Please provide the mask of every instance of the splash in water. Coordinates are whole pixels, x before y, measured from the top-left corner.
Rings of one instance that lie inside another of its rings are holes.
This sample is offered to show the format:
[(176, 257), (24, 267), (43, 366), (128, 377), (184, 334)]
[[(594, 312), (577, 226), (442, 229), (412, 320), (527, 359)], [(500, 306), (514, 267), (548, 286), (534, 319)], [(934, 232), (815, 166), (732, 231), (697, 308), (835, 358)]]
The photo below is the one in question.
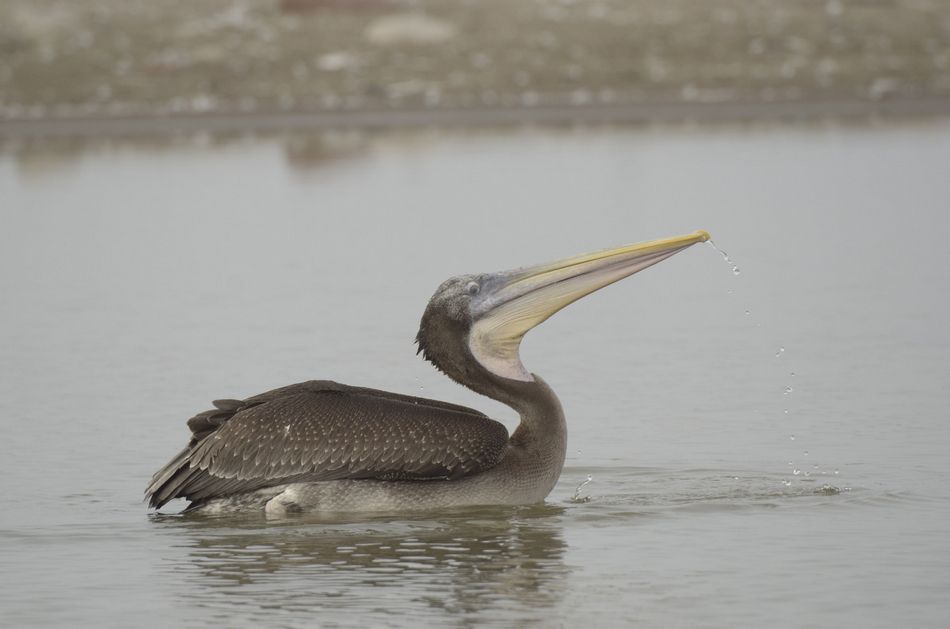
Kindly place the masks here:
[(592, 475), (588, 474), (586, 480), (579, 484), (576, 489), (571, 499), (571, 502), (578, 503), (583, 503), (590, 502), (591, 498), (590, 496), (582, 496), (581, 492), (585, 486), (592, 482)]

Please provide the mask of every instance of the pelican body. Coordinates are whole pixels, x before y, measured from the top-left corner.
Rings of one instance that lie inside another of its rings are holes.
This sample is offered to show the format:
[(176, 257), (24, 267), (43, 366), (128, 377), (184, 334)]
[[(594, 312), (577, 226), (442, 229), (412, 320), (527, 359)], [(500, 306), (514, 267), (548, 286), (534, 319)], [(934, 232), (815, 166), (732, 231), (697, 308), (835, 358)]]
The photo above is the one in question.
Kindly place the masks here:
[(586, 295), (659, 262), (692, 245), (710, 239), (706, 231), (642, 243), (579, 256), (544, 265), (496, 273), (459, 276), (443, 281), (427, 305), (416, 339), (420, 353), (446, 376), (474, 391), (504, 403), (518, 412), (521, 422), (510, 437), (505, 426), (476, 410), (444, 402), (320, 380), (290, 385), (242, 400), (216, 400), (214, 409), (200, 413), (187, 422), (192, 435), (188, 445), (154, 476), (145, 492), (150, 505), (157, 508), (178, 497), (190, 500), (189, 511), (219, 513), (256, 510), (275, 515), (309, 512), (408, 511), (479, 505), (521, 505), (542, 502), (556, 484), (566, 459), (567, 427), (560, 401), (544, 380), (524, 368), (518, 352), (523, 335), (564, 307)]

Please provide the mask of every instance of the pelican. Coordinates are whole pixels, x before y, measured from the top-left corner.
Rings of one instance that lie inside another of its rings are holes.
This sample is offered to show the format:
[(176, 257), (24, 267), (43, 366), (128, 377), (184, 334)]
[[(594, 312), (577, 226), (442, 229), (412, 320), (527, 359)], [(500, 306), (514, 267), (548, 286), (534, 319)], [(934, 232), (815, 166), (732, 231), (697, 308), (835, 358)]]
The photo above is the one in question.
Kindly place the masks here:
[(700, 230), (688, 235), (651, 241), (568, 258), (554, 263), (494, 273), (452, 277), (440, 285), (426, 307), (416, 339), (419, 353), (453, 381), (515, 409), (521, 421), (510, 437), (505, 426), (476, 410), (445, 402), (317, 380), (286, 386), (242, 400), (216, 400), (213, 409), (197, 414), (187, 422), (192, 436), (187, 446), (154, 475), (145, 493), (151, 507), (158, 508), (179, 497), (191, 501), (187, 510), (208, 513), (259, 511), (269, 514), (421, 510), (480, 505), (521, 505), (542, 502), (558, 481), (565, 459), (567, 436), (565, 416), (557, 396), (542, 378), (525, 369), (519, 355), (520, 343), (527, 332), (569, 304), (597, 290), (651, 266), (697, 243), (709, 240), (709, 233)]

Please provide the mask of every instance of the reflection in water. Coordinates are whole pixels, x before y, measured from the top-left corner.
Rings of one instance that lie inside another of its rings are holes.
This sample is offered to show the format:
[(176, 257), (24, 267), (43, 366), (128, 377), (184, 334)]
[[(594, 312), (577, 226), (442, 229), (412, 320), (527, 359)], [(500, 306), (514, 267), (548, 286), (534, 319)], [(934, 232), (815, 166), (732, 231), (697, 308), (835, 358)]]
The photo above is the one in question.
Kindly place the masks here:
[[(155, 155), (167, 154), (180, 155), (189, 151), (208, 150), (216, 151), (245, 145), (258, 146), (263, 140), (278, 144), (286, 162), (294, 171), (304, 172), (325, 168), (345, 161), (364, 157), (376, 151), (394, 147), (400, 151), (410, 151), (418, 147), (426, 147), (442, 136), (440, 131), (371, 131), (350, 128), (349, 130), (297, 131), (281, 133), (220, 131), (184, 134), (148, 134), (98, 138), (64, 137), (11, 139), (0, 138), (0, 155), (8, 154), (14, 157), (19, 173), (24, 176), (47, 177), (57, 175), (74, 167), (89, 154), (130, 151)], [(465, 132), (454, 132), (454, 137), (465, 136)]]
[(339, 161), (361, 157), (372, 149), (373, 141), (367, 133), (359, 130), (343, 130), (312, 133), (303, 133), (281, 136), (283, 150), (286, 161), (294, 170), (301, 171), (315, 170)]
[[(221, 621), (239, 605), (242, 620), (259, 621), (303, 614), (327, 622), (357, 613), (371, 622), (398, 623), (402, 614), (430, 614), (429, 621), (481, 622), (494, 617), (534, 624), (550, 617), (550, 609), (562, 596), (568, 571), (563, 559), (566, 547), (561, 530), (563, 509), (540, 505), (532, 508), (492, 508), (439, 514), (437, 519), (370, 520), (357, 523), (319, 521), (297, 518), (274, 523), (255, 520), (218, 519), (199, 517), (156, 517), (154, 522), (180, 538), (185, 532), (187, 561), (171, 565), (172, 581), (184, 587), (181, 594), (201, 606), (219, 611)], [(418, 623), (418, 617), (407, 617), (402, 622)]]
[[(402, 160), (409, 154), (439, 146), (449, 140), (475, 142), (489, 136), (524, 139), (538, 136), (538, 130), (528, 127), (513, 129), (502, 127), (475, 127), (446, 130), (437, 128), (423, 129), (292, 129), (284, 131), (224, 130), (148, 133), (93, 137), (81, 136), (58, 136), (13, 138), (0, 136), (0, 156), (11, 155), (21, 177), (51, 178), (75, 168), (83, 159), (99, 154), (138, 155), (152, 158), (167, 155), (178, 158), (200, 152), (219, 158), (228, 149), (244, 150), (248, 147), (276, 146), (292, 171), (299, 173), (311, 172), (389, 152), (396, 152)], [(596, 126), (603, 131), (623, 129), (627, 132), (636, 129), (643, 133), (658, 131), (675, 137), (691, 126), (669, 122), (643, 125), (629, 124), (614, 126), (606, 123)], [(583, 137), (591, 132), (589, 127), (565, 125), (545, 127), (543, 137)], [(711, 133), (747, 133), (757, 129), (755, 123), (731, 123), (724, 121), (709, 127)], [(844, 118), (834, 122), (837, 133), (862, 133), (867, 122), (860, 118)], [(934, 121), (923, 118), (903, 121), (905, 127), (929, 127)], [(811, 125), (803, 122), (799, 127), (821, 132), (822, 122)]]
[(0, 137), (0, 155), (12, 155), (21, 176), (48, 177), (58, 175), (74, 167), (85, 157), (96, 154), (132, 151), (158, 156), (166, 153), (180, 155), (188, 150), (203, 149), (219, 150), (256, 140), (257, 136), (250, 133), (216, 132), (212, 133), (194, 133), (186, 135), (168, 134), (148, 134), (113, 137), (88, 138), (64, 136), (59, 137), (11, 139)]
[[(868, 497), (868, 491), (833, 495), (821, 489), (821, 483), (801, 482), (787, 488), (779, 475), (726, 470), (587, 467), (566, 469), (560, 488), (563, 496), (552, 495), (551, 504), (522, 508), (494, 507), (354, 521), (303, 516), (274, 521), (261, 517), (153, 516), (152, 523), (184, 553), (163, 563), (162, 580), (178, 599), (186, 597), (208, 621), (229, 626), (318, 619), (321, 625), (352, 624), (357, 617), (365, 625), (479, 626), (497, 622), (507, 626), (554, 626), (572, 599), (571, 585), (580, 578), (569, 566), (565, 531), (595, 530), (601, 545), (622, 556), (631, 552), (630, 533), (651, 522), (683, 523), (700, 514), (751, 512), (781, 508), (800, 509), (802, 505), (839, 504)], [(569, 491), (588, 474), (594, 477), (587, 502), (572, 502)], [(649, 577), (633, 571), (631, 579), (641, 583)]]

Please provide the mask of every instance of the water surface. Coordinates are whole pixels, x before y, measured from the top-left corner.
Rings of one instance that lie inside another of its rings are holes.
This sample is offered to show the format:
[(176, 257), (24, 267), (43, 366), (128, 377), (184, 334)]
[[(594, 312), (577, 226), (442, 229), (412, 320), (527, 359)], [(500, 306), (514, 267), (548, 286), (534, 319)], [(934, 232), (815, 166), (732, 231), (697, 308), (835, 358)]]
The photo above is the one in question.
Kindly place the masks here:
[[(0, 415), (5, 507), (0, 513), (0, 619), (9, 626), (282, 626), (780, 626), (943, 626), (950, 615), (948, 421), (948, 273), (950, 123), (877, 126), (740, 127), (310, 136), (6, 145), (0, 157)], [(288, 383), (320, 377), (476, 405), (514, 427), (512, 411), (457, 387), (415, 356), (412, 341), (425, 302), (442, 279), (456, 273), (496, 270), (706, 228), (742, 271), (737, 276), (710, 247), (698, 246), (567, 309), (526, 337), (523, 360), (561, 395), (570, 426), (568, 466), (546, 505), (329, 521), (149, 517), (140, 497), (147, 480), (186, 440), (185, 420), (217, 397), (243, 397)]]

